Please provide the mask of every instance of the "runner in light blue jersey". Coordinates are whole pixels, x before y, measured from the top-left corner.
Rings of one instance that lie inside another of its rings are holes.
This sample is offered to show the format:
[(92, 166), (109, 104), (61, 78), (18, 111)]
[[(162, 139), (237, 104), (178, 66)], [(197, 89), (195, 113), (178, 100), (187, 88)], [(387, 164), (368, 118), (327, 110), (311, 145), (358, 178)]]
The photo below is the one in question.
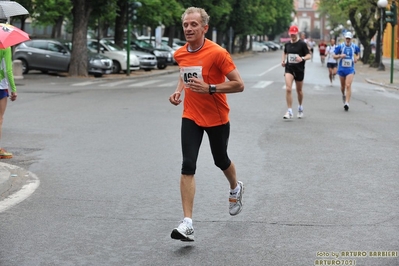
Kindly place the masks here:
[(333, 57), (336, 59), (339, 59), (338, 64), (338, 71), (337, 73), (340, 77), (341, 89), (345, 112), (349, 110), (349, 104), (351, 96), (351, 86), (354, 76), (355, 72), (355, 68), (354, 64), (357, 62), (360, 51), (359, 47), (356, 44), (352, 43), (352, 32), (346, 32), (345, 37), (345, 42), (335, 48), (334, 55)]

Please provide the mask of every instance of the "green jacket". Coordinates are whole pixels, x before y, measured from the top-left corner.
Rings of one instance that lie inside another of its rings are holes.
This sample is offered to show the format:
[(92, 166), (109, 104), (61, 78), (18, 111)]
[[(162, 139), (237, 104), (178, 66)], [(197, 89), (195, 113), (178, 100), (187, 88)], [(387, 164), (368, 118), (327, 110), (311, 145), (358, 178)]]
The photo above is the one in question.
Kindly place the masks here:
[(16, 88), (14, 80), (13, 71), (12, 54), (11, 47), (9, 47), (4, 49), (0, 49), (0, 89), (11, 89), (12, 92), (16, 92)]

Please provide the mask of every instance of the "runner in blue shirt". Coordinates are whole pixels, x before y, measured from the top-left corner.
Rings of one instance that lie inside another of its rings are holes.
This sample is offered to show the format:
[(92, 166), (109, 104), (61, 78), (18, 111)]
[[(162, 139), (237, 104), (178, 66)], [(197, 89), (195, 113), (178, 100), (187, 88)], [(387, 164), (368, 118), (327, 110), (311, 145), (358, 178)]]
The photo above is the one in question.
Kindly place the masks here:
[(338, 74), (340, 78), (342, 97), (345, 111), (349, 111), (349, 103), (351, 95), (351, 85), (354, 77), (355, 71), (354, 64), (357, 62), (360, 51), (359, 47), (352, 42), (352, 32), (345, 32), (345, 42), (335, 48), (334, 55), (334, 59), (339, 59), (338, 64), (338, 70), (337, 74)]

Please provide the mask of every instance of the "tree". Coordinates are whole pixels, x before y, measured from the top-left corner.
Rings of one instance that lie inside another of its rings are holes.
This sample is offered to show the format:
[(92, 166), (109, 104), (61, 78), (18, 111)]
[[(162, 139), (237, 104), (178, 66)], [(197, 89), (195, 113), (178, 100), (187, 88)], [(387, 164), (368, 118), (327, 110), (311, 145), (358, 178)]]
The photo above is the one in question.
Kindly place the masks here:
[(364, 48), (362, 60), (364, 64), (368, 63), (371, 52), (370, 42), (376, 33), (379, 27), (379, 21), (375, 18), (375, 14), (378, 8), (377, 5), (377, 1), (373, 0), (320, 0), (320, 11), (324, 14), (329, 15), (330, 24), (334, 26), (339, 24), (346, 25), (346, 21), (349, 19), (354, 30), (356, 36)]
[(46, 0), (42, 1), (34, 1), (34, 9), (31, 15), (34, 24), (39, 25), (45, 26), (52, 25), (52, 31), (51, 38), (61, 38), (61, 33), (62, 25), (66, 17), (70, 16), (72, 7), (70, 0)]

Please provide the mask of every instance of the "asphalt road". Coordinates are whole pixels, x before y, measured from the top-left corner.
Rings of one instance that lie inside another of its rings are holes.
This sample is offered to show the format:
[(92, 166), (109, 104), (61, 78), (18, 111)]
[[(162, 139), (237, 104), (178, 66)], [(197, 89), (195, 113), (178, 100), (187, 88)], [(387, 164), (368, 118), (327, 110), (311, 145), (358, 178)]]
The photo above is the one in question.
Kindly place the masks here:
[(19, 100), (9, 104), (3, 128), (2, 144), (16, 156), (6, 162), (35, 174), (41, 185), (26, 199), (0, 213), (0, 266), (46, 265), (328, 265), (399, 266), (398, 162), (399, 130), (397, 111), (399, 96), (398, 91), (365, 82), (360, 71), (355, 79), (349, 113), (344, 111), (337, 79), (330, 87), (326, 68), (321, 66), (317, 57), (306, 64), (304, 112), (304, 119), (282, 120), (286, 110), (281, 53), (269, 53), (235, 60), (246, 85), (244, 93), (228, 95), (231, 111), (231, 133), (228, 153), (236, 165), (239, 179), (245, 183), (244, 208), (240, 215), (232, 218), (228, 213), (228, 185), (222, 173), (213, 165), (206, 136), (201, 149), (196, 177), (197, 185), (194, 214), (195, 242), (188, 243), (172, 240), (169, 234), (182, 217), (179, 187), (179, 175), (181, 162), (180, 129), (182, 106), (174, 107), (167, 101), (176, 86), (177, 72), (152, 77), (107, 79), (26, 76), (19, 84)]

